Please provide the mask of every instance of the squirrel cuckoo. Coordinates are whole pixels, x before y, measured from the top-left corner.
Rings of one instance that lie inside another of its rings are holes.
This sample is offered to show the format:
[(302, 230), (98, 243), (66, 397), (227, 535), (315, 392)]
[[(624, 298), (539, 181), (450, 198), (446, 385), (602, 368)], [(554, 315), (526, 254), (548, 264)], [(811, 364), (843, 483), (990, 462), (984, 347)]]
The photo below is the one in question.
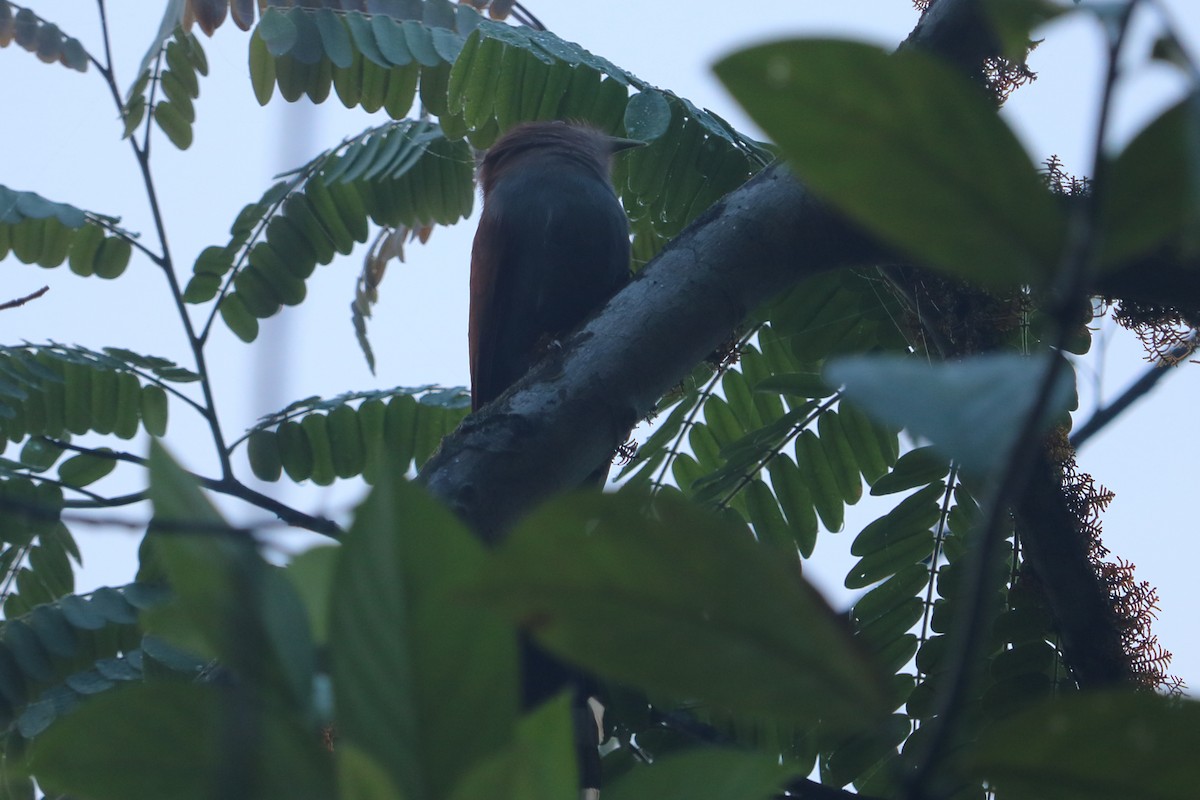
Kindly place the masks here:
[[(473, 410), (478, 410), (522, 377), (556, 339), (574, 330), (628, 281), (630, 258), (629, 224), (610, 181), (610, 163), (614, 153), (644, 143), (607, 136), (594, 128), (560, 122), (522, 124), (504, 135), (487, 151), (478, 170), (484, 204), (472, 251), (470, 283), (469, 346)], [(594, 681), (522, 639), (522, 702), (528, 709), (569, 687), (573, 692), (581, 781), (584, 798), (598, 796), (600, 769), (598, 747), (602, 734), (602, 712)], [(588, 481), (602, 483), (608, 472), (607, 462)]]

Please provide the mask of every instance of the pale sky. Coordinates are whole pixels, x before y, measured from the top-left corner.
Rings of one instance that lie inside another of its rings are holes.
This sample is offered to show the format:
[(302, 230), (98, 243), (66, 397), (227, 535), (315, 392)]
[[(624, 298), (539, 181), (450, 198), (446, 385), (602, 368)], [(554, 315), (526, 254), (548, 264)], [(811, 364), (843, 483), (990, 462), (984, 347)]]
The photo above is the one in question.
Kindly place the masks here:
[[(247, 348), (219, 325), (209, 356), (227, 435), (236, 435), (262, 415), (297, 398), (398, 385), (466, 384), (466, 282), (472, 222), (437, 232), (429, 245), (410, 247), (407, 264), (392, 264), (370, 329), (379, 371), (372, 377), (357, 349), (347, 312), (362, 252), (316, 270), (305, 305), (264, 322), (259, 344)], [(723, 0), (610, 0), (602, 4), (533, 0), (527, 4), (550, 29), (654, 83), (720, 113), (745, 131), (753, 128), (710, 74), (713, 61), (748, 44), (795, 36), (831, 35), (865, 39), (891, 48), (908, 33), (917, 17), (907, 0), (752, 2), (732, 6)], [(160, 135), (153, 140), (154, 164), (173, 253), (186, 280), (194, 256), (208, 244), (224, 244), (234, 215), (269, 186), (271, 177), (380, 119), (344, 110), (334, 98), (314, 111), (306, 101), (290, 107), (277, 98), (264, 110), (255, 103), (247, 77), (247, 36), (228, 24), (204, 43), (212, 73), (201, 81), (194, 146), (180, 154)], [(1200, 640), (1192, 617), (1200, 604), (1200, 584), (1192, 575), (1200, 553), (1192, 496), (1198, 436), (1192, 412), (1200, 392), (1200, 366), (1189, 365), (1085, 447), (1079, 465), (1117, 495), (1103, 521), (1105, 545), (1160, 591), (1162, 612), (1154, 631), (1175, 657), (1172, 670), (1200, 692)], [(0, 150), (4, 155), (0, 184), (114, 216), (157, 248), (139, 177), (103, 82), (94, 70), (85, 75), (42, 63), (14, 46), (0, 51)], [(127, 274), (113, 283), (6, 261), (4, 300), (50, 285), (44, 298), (0, 315), (0, 342), (59, 340), (97, 348), (111, 344), (191, 363), (163, 279), (152, 265), (135, 257)], [(1036, 161), (1057, 153), (1071, 173), (1086, 174), (1099, 84), (1100, 37), (1095, 25), (1079, 19), (1047, 27), (1030, 63), (1041, 77), (1013, 97), (1004, 111)], [(1111, 399), (1145, 367), (1132, 337), (1105, 324), (1079, 374), (1085, 419), (1097, 396)], [(1182, 89), (1170, 70), (1138, 60), (1119, 94), (1113, 144), (1124, 141)], [(129, 582), (135, 569), (136, 536), (76, 526), (74, 531), (86, 554), (78, 590)], [(109, 0), (118, 78), (126, 88), (159, 22), (158, 4), (137, 0)], [(821, 535), (807, 575), (840, 607), (855, 597), (841, 588), (852, 534)], [(78, 0), (26, 0), (31, 8), (99, 51), (95, 3)], [(307, 510), (342, 513), (362, 493), (358, 484), (294, 488), (283, 482), (264, 489)], [(174, 407), (168, 441), (191, 469), (215, 474), (202, 427), (180, 407)], [(1194, 55), (1200, 52), (1200, 9), (1193, 0), (1165, 0)], [(242, 521), (262, 519), (261, 511), (224, 503), (226, 511)], [(847, 518), (851, 533), (873, 517), (860, 512)], [(130, 518), (145, 514), (136, 507), (120, 512)]]

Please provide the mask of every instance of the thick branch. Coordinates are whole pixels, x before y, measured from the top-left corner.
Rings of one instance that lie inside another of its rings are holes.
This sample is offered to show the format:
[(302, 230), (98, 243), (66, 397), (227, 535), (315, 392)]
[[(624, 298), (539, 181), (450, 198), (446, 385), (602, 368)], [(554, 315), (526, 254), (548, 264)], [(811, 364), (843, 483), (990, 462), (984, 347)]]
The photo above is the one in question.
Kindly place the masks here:
[(1087, 554), (1088, 543), (1078, 528), (1078, 520), (1067, 506), (1062, 485), (1044, 455), (1031, 466), (1027, 488), (1017, 505), (1026, 560), (1033, 570), (1055, 618), (1063, 654), (1075, 680), (1083, 688), (1097, 688), (1128, 682), (1132, 676), (1128, 656), (1124, 652), (1106, 589), (1101, 585)]
[(426, 465), (420, 480), (490, 541), (523, 513), (554, 492), (579, 485), (598, 465), (609, 459), (631, 426), (651, 412), (659, 398), (679, 382), (756, 308), (795, 282), (828, 270), (866, 261), (879, 248), (824, 207), (780, 165), (766, 170), (703, 214), (597, 316), (494, 403), (466, 420)]

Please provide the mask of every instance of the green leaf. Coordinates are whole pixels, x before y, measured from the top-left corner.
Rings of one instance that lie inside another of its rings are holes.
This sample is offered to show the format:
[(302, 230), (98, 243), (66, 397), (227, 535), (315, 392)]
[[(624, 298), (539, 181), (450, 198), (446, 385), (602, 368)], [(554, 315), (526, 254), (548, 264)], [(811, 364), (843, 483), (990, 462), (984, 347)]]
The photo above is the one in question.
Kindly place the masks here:
[(257, 35), (266, 43), (268, 51), (275, 57), (288, 54), (297, 41), (298, 32), (295, 24), (287, 13), (275, 8), (268, 8), (263, 14), (256, 30)]
[(743, 490), (749, 520), (759, 541), (774, 547), (781, 552), (794, 557), (797, 551), (797, 543), (788, 524), (785, 520), (780, 503), (765, 482), (760, 479), (754, 479)]
[(382, 478), (358, 511), (339, 558), (331, 607), (330, 639), (339, 734), (386, 767), (405, 798), (443, 796), (474, 761), (509, 742), (517, 701), (515, 638), (505, 624), (461, 601), (462, 586), (476, 575), (485, 560), (482, 546), (445, 509), (395, 476), (403, 471), (397, 468)]
[(326, 643), (328, 636), (329, 605), (334, 585), (334, 573), (339, 552), (336, 547), (320, 546), (308, 550), (295, 557), (288, 566), (285, 573), (291, 581), (306, 609), (308, 617), (312, 624), (312, 638), (319, 643)]
[(945, 492), (945, 485), (939, 482), (928, 486), (906, 498), (885, 515), (869, 524), (860, 532), (851, 548), (851, 555), (866, 556), (916, 532), (927, 532), (939, 518), (940, 512), (938, 501)]
[(63, 450), (60, 446), (52, 443), (43, 437), (35, 436), (27, 440), (20, 453), (20, 462), (35, 471), (44, 471), (54, 464), (62, 454)]
[(384, 768), (352, 744), (340, 741), (335, 748), (338, 778), (338, 797), (356, 800), (403, 800)]
[(775, 759), (758, 753), (705, 749), (657, 759), (648, 766), (638, 766), (602, 794), (605, 800), (727, 800), (734, 798), (741, 800), (763, 800), (777, 796), (787, 774)]
[(153, 436), (160, 437), (166, 434), (168, 414), (168, 399), (166, 393), (160, 386), (153, 384), (147, 384), (142, 387), (140, 402), (140, 409), (144, 428)]
[(108, 280), (114, 279), (122, 274), (128, 265), (132, 252), (132, 246), (129, 240), (111, 235), (102, 242), (97, 252), (93, 266), (93, 271), (96, 276)]
[(1070, 696), (1047, 703), (996, 724), (966, 756), (972, 774), (996, 785), (1000, 796), (1021, 800), (1123, 800), (1133, 797), (1161, 800), (1188, 800), (1196, 795), (1195, 755), (1200, 745), (1200, 703), (1158, 696), (1149, 692), (1111, 692)]
[(45, 649), (31, 629), (23, 620), (13, 619), (6, 623), (3, 630), (4, 642), (21, 672), (33, 682), (48, 682), (53, 676), (53, 666)]
[(910, 734), (911, 724), (905, 714), (895, 714), (877, 729), (850, 737), (837, 745), (833, 751), (821, 756), (821, 781), (827, 785), (841, 786), (864, 775), (872, 766), (889, 756), (895, 757), (896, 749)]
[(822, 523), (828, 531), (836, 533), (843, 529), (845, 508), (841, 491), (838, 486), (825, 449), (815, 433), (810, 429), (804, 431), (796, 439), (794, 445), (796, 462), (802, 478), (809, 490), (809, 494)]
[(1103, 266), (1116, 266), (1126, 259), (1143, 254), (1172, 237), (1191, 231), (1185, 242), (1200, 242), (1200, 144), (1200, 93), (1193, 92), (1150, 123), (1114, 160), (1108, 180), (1100, 191)]
[(664, 135), (669, 128), (672, 115), (670, 106), (660, 91), (649, 89), (638, 93), (631, 98), (625, 110), (624, 127), (628, 137), (649, 143)]
[(371, 15), (370, 20), (378, 49), (391, 66), (405, 66), (413, 60), (406, 41), (404, 30), (399, 22), (386, 15)]
[(244, 342), (252, 342), (257, 337), (259, 328), (258, 323), (237, 294), (233, 294), (223, 297), (219, 307), (222, 318), (234, 334)]
[[(161, 624), (149, 626), (156, 632), (186, 644), (195, 635), (247, 684), (263, 692), (280, 694), (289, 707), (307, 714), (311, 704), (314, 657), (305, 608), (294, 588), (277, 568), (267, 565), (257, 553), (255, 542), (247, 534), (231, 531), (201, 492), (193, 478), (183, 471), (156, 442), (150, 456), (150, 496), (155, 512), (150, 540), (178, 599), (175, 616), (160, 615)], [(208, 528), (193, 532), (195, 525)], [(181, 630), (181, 617), (188, 627)]]
[(876, 481), (870, 494), (878, 496), (901, 491), (929, 484), (946, 476), (950, 468), (948, 461), (933, 448), (927, 446), (914, 449), (906, 453), (897, 460), (891, 472)]
[(72, 229), (81, 227), (88, 221), (82, 210), (66, 204), (51, 201), (35, 193), (19, 191), (0, 185), (0, 223), (14, 224), (26, 219), (42, 219), (53, 217), (57, 219), (65, 226)]
[(930, 569), (925, 564), (917, 563), (900, 570), (890, 578), (866, 593), (855, 603), (852, 613), (853, 618), (860, 628), (886, 614), (906, 600), (915, 596), (917, 592), (930, 582)]
[(677, 697), (699, 697), (733, 713), (760, 719), (816, 721), (853, 728), (868, 724), (884, 704), (882, 687), (874, 670), (850, 640), (844, 626), (810, 586), (774, 552), (757, 544), (747, 533), (676, 499), (659, 498), (649, 510), (645, 499), (626, 493), (619, 496), (578, 495), (550, 503), (520, 526), (500, 548), (476, 591), (483, 604), (527, 623), (538, 640), (553, 651), (613, 679)]
[(517, 723), (515, 739), (500, 752), (482, 760), (458, 782), (450, 796), (450, 800), (494, 800), (499, 797), (523, 800), (561, 800), (579, 795), (572, 718), (569, 697), (563, 696), (540, 707)]
[[(260, 33), (261, 25), (250, 38), (249, 66), (251, 82), (255, 97), (260, 106), (265, 106), (270, 100), (274, 92), (276, 75), (275, 62), (269, 51), (268, 47)], [(268, 10), (272, 13), (276, 13), (273, 8)]]
[(821, 445), (824, 450), (843, 500), (850, 505), (857, 503), (862, 495), (862, 483), (855, 453), (847, 440), (837, 412), (830, 409), (820, 415), (818, 419), (818, 434)]
[(193, 132), (191, 123), (188, 119), (183, 108), (169, 101), (164, 101), (155, 105), (153, 114), (155, 121), (167, 136), (171, 143), (181, 150), (187, 150), (193, 142)]
[(317, 11), (313, 15), (313, 19), (319, 32), (325, 56), (337, 67), (346, 68), (350, 67), (353, 62), (353, 53), (350, 34), (338, 15), (326, 7)]
[[(828, 364), (825, 373), (828, 381), (844, 385), (844, 393), (869, 415), (929, 439), (936, 450), (974, 470), (986, 472), (1005, 462), (1019, 432), (1034, 409), (1039, 389), (1052, 362), (1047, 358), (1012, 355), (984, 355), (949, 364), (929, 364), (904, 356), (865, 356), (839, 359)], [(1074, 395), (1074, 375), (1068, 364), (1061, 364), (1037, 428), (1045, 431), (1057, 415), (1066, 411)]]
[(810, 491), (794, 461), (783, 453), (770, 460), (768, 467), (773, 490), (782, 510), (786, 515), (790, 531), (803, 558), (809, 558), (814, 551), (818, 530), (818, 522)]
[(158, 683), (133, 686), (91, 698), (73, 713), (57, 721), (30, 745), (30, 769), (44, 788), (96, 800), (127, 800), (132, 797), (168, 797), (178, 800), (210, 800), (214, 797), (250, 796), (245, 787), (255, 786), (254, 797), (286, 797), (298, 800), (327, 800), (335, 795), (331, 755), (320, 747), (318, 735), (279, 715), (266, 713), (247, 704), (245, 696), (207, 684)]
[(282, 474), (282, 464), (279, 447), (278, 438), (274, 433), (263, 430), (257, 430), (250, 433), (247, 443), (247, 455), (253, 474), (260, 480), (272, 482), (279, 480)]
[(932, 533), (928, 531), (917, 531), (860, 559), (849, 572), (843, 584), (849, 589), (862, 589), (876, 582), (894, 575), (916, 563), (920, 562), (927, 558), (933, 550), (935, 542)]
[(117, 462), (108, 448), (101, 448), (94, 453), (82, 453), (68, 459), (61, 464), (58, 471), (60, 478), (65, 484), (76, 487), (86, 486), (104, 477), (113, 471)]
[(776, 373), (758, 383), (755, 387), (756, 392), (774, 392), (804, 398), (822, 398), (833, 394), (833, 389), (829, 388), (819, 373), (804, 372), (800, 373)]
[(371, 27), (370, 18), (361, 14), (349, 13), (345, 17), (356, 48), (362, 55), (366, 59), (378, 66), (388, 68), (390, 64), (379, 50), (376, 43), (374, 34)]
[(875, 46), (846, 41), (812, 39), (775, 43), (735, 53), (715, 65), (716, 73), (755, 120), (781, 146), (797, 174), (818, 193), (865, 227), (918, 259), (953, 276), (995, 287), (1048, 282), (1058, 261), (1065, 228), (1063, 215), (1013, 131), (998, 116), (993, 102), (967, 80), (928, 55), (908, 50), (892, 55)]

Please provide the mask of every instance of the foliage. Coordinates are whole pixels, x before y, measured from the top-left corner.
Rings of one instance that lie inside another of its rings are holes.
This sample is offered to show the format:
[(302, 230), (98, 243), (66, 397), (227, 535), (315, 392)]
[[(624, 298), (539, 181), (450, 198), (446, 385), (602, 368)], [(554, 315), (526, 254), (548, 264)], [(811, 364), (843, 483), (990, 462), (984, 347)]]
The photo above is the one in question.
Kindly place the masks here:
[[(172, 0), (129, 90), (121, 93), (106, 62), (29, 9), (0, 0), (0, 39), (81, 71), (95, 65), (120, 108), (121, 128), (152, 191), (149, 144), (156, 131), (187, 150), (207, 61), (193, 24), (210, 36), (228, 17), (249, 34), (250, 80), (259, 103), (281, 96), (386, 111), (391, 120), (335, 144), (252, 199), (185, 275), (165, 241), (146, 245), (113, 218), (0, 185), (0, 257), (117, 279), (135, 254), (162, 270), (192, 351), (189, 366), (128, 350), (27, 342), (0, 346), (0, 443), (20, 448), (0, 461), (0, 740), (4, 749), (0, 797), (34, 797), (34, 786), (79, 797), (560, 798), (576, 790), (570, 711), (562, 697), (532, 711), (518, 708), (516, 631), (595, 672), (609, 687), (608, 797), (836, 797), (847, 784), (867, 798), (1190, 797), (1189, 753), (1197, 748), (1196, 703), (1155, 696), (1165, 660), (1144, 627), (1154, 599), (1119, 566), (1101, 564), (1096, 514), (1108, 497), (1072, 467), (1073, 372), (1061, 353), (1087, 351), (1086, 307), (1097, 281), (1155, 254), (1157, 267), (1194, 257), (1200, 221), (1197, 70), (1166, 26), (1161, 49), (1191, 75), (1190, 93), (1080, 183), (1040, 174), (984, 89), (933, 54), (830, 40), (784, 41), (728, 56), (715, 69), (814, 193), (886, 246), (892, 258), (812, 277), (753, 313), (728, 347), (659, 402), (659, 418), (612, 493), (566, 495), (533, 512), (490, 552), (448, 511), (408, 481), (467, 415), (467, 391), (424, 384), (300, 399), (227, 440), (204, 357), (217, 318), (250, 344), (261, 320), (306, 302), (308, 278), (373, 237), (353, 321), (370, 359), (364, 321), (394, 245), (471, 214), (474, 153), (520, 120), (575, 119), (649, 143), (615, 165), (614, 182), (631, 219), (636, 269), (775, 156), (716, 116), (541, 28), (503, 23), (505, 5), (427, 0), (341, 0), (315, 10), (280, 1)], [(151, 501), (136, 581), (76, 595), (72, 529), (105, 509)], [(1123, 690), (1091, 680), (1087, 665), (1103, 656), (1058, 602), (1066, 584), (1038, 558), (1048, 524), (1103, 607), (1090, 621), (1113, 636)], [(864, 591), (847, 614), (834, 612), (800, 574), (821, 536), (840, 531), (866, 490), (884, 512), (853, 533), (847, 587)], [(221, 493), (338, 540), (277, 568), (265, 558), (262, 531), (229, 525), (209, 500)], [(373, 487), (347, 527), (259, 494), (238, 477), (247, 465), (257, 479), (319, 485), (360, 478)], [(1072, 9), (1031, 1), (988, 4), (996, 59), (1020, 60), (1035, 24)], [(177, 409), (196, 414), (210, 431), (219, 474), (188, 474), (158, 441), (173, 432)], [(1110, 58), (1118, 58), (1134, 4), (1079, 11), (1110, 16)], [(1159, 316), (1195, 326), (1200, 310), (1164, 294)], [(108, 495), (106, 477), (118, 468), (145, 487), (129, 497)], [(1039, 505), (1023, 489), (1049, 475), (1051, 500)], [(150, 446), (146, 457), (112, 447), (114, 438)], [(904, 449), (901, 431), (924, 443)]]

